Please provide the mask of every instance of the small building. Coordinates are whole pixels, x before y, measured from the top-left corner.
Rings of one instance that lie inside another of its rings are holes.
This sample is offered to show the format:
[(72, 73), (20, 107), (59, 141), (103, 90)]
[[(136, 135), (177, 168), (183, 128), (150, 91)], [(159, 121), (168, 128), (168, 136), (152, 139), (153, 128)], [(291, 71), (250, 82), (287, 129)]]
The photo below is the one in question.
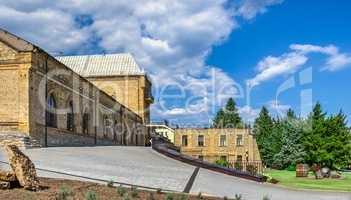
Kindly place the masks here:
[(149, 127), (151, 132), (164, 138), (169, 139), (167, 140), (173, 144), (174, 144), (175, 140), (175, 130), (167, 125), (168, 124), (161, 122), (163, 123), (154, 123), (156, 122), (152, 123), (145, 126)]
[(215, 162), (218, 160), (224, 160), (233, 163), (238, 161), (241, 162), (261, 162), (261, 160), (256, 141), (254, 137), (250, 132), (250, 129), (219, 129), (211, 128), (207, 129), (187, 128), (182, 129), (175, 129), (175, 145), (181, 148), (181, 153), (203, 160), (210, 162)]

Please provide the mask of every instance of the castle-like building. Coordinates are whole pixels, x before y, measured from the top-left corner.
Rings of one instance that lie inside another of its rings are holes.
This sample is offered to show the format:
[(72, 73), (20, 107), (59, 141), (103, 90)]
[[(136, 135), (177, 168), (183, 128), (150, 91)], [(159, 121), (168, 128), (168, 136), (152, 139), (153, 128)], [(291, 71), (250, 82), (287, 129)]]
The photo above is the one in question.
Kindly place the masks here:
[(149, 106), (153, 101), (151, 91), (151, 83), (146, 74), (137, 64), (130, 54), (124, 54), (54, 57), (35, 45), (0, 28), (0, 144), (14, 143), (20, 146), (110, 145), (116, 144), (121, 145), (146, 145), (149, 140), (149, 134), (146, 125), (150, 120)]

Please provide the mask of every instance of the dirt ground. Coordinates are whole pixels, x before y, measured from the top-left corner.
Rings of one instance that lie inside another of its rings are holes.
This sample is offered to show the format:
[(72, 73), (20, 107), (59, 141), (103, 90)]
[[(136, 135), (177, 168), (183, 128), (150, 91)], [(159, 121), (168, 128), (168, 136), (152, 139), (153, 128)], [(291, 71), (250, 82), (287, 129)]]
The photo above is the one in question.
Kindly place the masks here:
[[(116, 187), (109, 187), (106, 185), (102, 185), (88, 182), (84, 182), (68, 180), (54, 179), (40, 178), (40, 182), (42, 190), (35, 192), (28, 191), (21, 188), (17, 188), (9, 190), (0, 190), (0, 199), (3, 200), (74, 200), (125, 200), (139, 199), (144, 200), (191, 200), (200, 199), (215, 200), (219, 200), (219, 198), (207, 197), (196, 195), (198, 196), (192, 196), (184, 194), (168, 194), (160, 192), (154, 192), (136, 189)], [(97, 198), (87, 198), (90, 193), (90, 197), (94, 196)]]

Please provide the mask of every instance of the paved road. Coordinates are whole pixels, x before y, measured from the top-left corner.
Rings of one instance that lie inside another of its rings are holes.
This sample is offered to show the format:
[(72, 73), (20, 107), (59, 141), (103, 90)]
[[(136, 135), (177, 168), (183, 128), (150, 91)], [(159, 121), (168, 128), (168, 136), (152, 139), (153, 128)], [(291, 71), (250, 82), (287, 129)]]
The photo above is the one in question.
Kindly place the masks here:
[[(39, 168), (94, 178), (121, 182), (139, 185), (176, 191), (183, 191), (195, 169), (195, 167), (176, 161), (154, 152), (151, 148), (139, 147), (62, 147), (58, 148), (36, 149), (25, 150), (25, 152), (34, 162), (37, 168)], [(351, 193), (338, 193), (298, 191), (281, 188), (266, 184), (262, 184), (237, 178), (203, 169), (200, 170), (196, 177), (192, 188), (189, 192), (196, 194), (200, 192), (211, 195), (232, 197), (236, 194), (242, 194), (245, 200), (261, 200), (263, 196), (268, 195), (273, 200), (298, 200), (302, 199), (311, 200), (351, 200)], [(79, 178), (39, 171), (39, 176), (59, 178), (80, 179)], [(0, 150), (0, 161), (7, 161), (6, 156)], [(0, 164), (0, 168), (7, 168), (7, 165)]]

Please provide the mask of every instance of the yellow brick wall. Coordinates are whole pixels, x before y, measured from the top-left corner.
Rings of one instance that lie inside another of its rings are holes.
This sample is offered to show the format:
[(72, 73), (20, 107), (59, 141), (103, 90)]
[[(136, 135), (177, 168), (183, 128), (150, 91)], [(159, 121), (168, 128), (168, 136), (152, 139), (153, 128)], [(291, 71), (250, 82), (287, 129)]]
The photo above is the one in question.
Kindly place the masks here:
[[(78, 145), (81, 139), (81, 144), (90, 144), (96, 140), (100, 141), (105, 144), (145, 145), (145, 131), (142, 118), (118, 102), (113, 98), (104, 92), (99, 90), (94, 84), (76, 74), (68, 68), (46, 53), (40, 50), (32, 52), (17, 52), (6, 45), (0, 42), (0, 79), (1, 83), (0, 90), (0, 134), (6, 134), (11, 131), (29, 136), (43, 146), (46, 142), (45, 135), (48, 135), (48, 144), (59, 145), (72, 142)], [(45, 128), (46, 91), (48, 96), (54, 95), (57, 105), (57, 127), (51, 127)], [(70, 100), (74, 106), (74, 131), (67, 130), (67, 111)], [(86, 110), (89, 113), (90, 119), (88, 134), (83, 133), (82, 123), (83, 121), (83, 114)], [(112, 127), (114, 129), (107, 129), (103, 118), (107, 118), (112, 126), (116, 125), (119, 129)], [(49, 77), (44, 78), (47, 70)], [(18, 138), (18, 134), (9, 138)]]
[(134, 75), (132, 76), (124, 76), (104, 77), (100, 77), (88, 78), (88, 80), (97, 86), (97, 87), (116, 99), (116, 100), (124, 105), (139, 115), (143, 120), (144, 124), (149, 124), (150, 120), (150, 103), (148, 99), (149, 95), (151, 92), (151, 84), (148, 80), (145, 75)]
[[(246, 152), (248, 152), (248, 161), (260, 161), (260, 157), (257, 146), (256, 142), (253, 136), (249, 134), (250, 129), (175, 129), (175, 145), (181, 148), (181, 152), (188, 155), (198, 158), (199, 156), (203, 156), (204, 160), (211, 162), (215, 162), (215, 161), (220, 159), (221, 156), (225, 156), (227, 160), (231, 162), (235, 161), (240, 154), (245, 162), (246, 158)], [(198, 135), (204, 135), (205, 140), (203, 148), (198, 146)], [(243, 145), (239, 146), (235, 143), (238, 135), (243, 135)], [(222, 147), (220, 145), (220, 135), (226, 135), (226, 145)], [(187, 134), (188, 140), (188, 146), (182, 146), (182, 136)]]

